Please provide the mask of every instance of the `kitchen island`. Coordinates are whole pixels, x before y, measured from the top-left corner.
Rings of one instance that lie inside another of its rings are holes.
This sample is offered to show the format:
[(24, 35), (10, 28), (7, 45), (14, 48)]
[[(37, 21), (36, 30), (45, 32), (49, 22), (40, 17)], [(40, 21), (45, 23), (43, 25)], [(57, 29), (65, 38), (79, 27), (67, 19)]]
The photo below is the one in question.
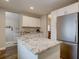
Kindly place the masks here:
[(54, 41), (50, 40), (46, 38), (29, 38), (31, 39), (27, 38), (21, 38), (23, 37), (19, 38), (18, 39), (18, 59), (60, 59), (60, 43), (62, 42)]

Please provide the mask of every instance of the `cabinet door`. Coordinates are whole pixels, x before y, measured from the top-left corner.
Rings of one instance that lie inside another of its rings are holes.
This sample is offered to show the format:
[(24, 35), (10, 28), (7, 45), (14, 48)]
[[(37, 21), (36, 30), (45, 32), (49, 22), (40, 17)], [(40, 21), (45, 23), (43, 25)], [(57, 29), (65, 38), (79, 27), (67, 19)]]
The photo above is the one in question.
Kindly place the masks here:
[(41, 19), (37, 18), (35, 20), (35, 25), (36, 27), (40, 27), (40, 20)]
[[(31, 23), (29, 18), (25, 16), (23, 16), (23, 19), (22, 26), (25, 26), (23, 27), (28, 26), (26, 27), (30, 26)], [(29, 24), (29, 22), (30, 22), (30, 23)]]
[(39, 18), (35, 18), (31, 17), (23, 16), (23, 22), (22, 26), (27, 27), (40, 27), (40, 19)]

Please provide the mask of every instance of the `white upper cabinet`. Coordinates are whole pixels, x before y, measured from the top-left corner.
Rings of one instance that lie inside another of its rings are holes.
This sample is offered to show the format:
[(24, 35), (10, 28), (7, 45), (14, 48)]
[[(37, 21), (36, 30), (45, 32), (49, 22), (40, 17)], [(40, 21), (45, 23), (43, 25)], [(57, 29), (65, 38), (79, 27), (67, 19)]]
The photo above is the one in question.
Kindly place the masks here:
[(22, 25), (24, 27), (40, 27), (40, 18), (36, 18), (25, 16), (23, 16), (23, 20)]

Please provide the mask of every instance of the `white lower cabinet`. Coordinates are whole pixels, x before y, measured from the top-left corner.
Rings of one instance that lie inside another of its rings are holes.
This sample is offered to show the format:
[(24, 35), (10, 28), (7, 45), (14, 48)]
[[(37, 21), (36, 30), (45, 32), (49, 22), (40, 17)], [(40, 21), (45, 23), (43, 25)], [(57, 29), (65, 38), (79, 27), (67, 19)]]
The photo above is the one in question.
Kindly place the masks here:
[(24, 46), (25, 45), (19, 44), (18, 47), (18, 59), (38, 59), (38, 55), (33, 54), (30, 50), (26, 49), (28, 48)]

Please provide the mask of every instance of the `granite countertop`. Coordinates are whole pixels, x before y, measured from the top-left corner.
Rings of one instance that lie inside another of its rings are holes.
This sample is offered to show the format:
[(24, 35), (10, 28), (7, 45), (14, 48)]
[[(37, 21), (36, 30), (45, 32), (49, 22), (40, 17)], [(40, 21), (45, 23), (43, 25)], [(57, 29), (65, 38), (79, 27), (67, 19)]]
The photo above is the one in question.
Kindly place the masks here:
[(32, 38), (30, 39), (29, 37), (29, 39), (21, 37), (22, 38), (17, 39), (21, 41), (18, 43), (22, 42), (23, 44), (24, 45), (35, 54), (38, 54), (52, 47), (56, 47), (55, 46), (60, 44), (62, 42), (57, 41), (54, 41), (47, 38)]

